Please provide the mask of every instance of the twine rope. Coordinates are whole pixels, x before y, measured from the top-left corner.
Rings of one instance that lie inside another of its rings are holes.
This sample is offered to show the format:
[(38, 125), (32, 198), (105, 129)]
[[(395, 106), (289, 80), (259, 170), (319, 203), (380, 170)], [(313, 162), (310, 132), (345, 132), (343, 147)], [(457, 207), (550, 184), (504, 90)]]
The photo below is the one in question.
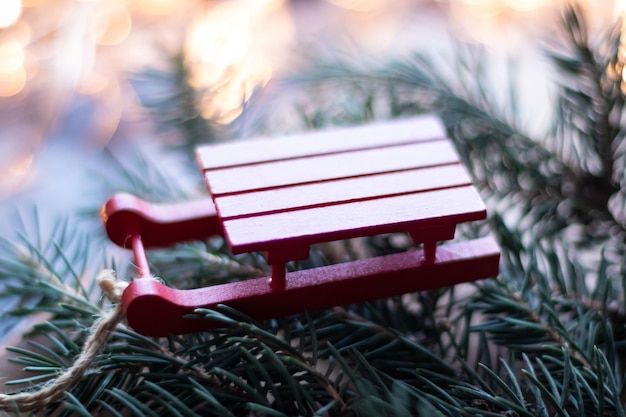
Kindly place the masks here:
[(80, 354), (75, 360), (74, 364), (62, 372), (54, 379), (50, 381), (38, 390), (11, 394), (0, 394), (0, 410), (9, 411), (33, 411), (40, 410), (64, 396), (66, 391), (73, 385), (78, 382), (91, 365), (106, 344), (111, 333), (125, 317), (121, 301), (122, 294), (128, 283), (116, 279), (112, 270), (104, 270), (97, 275), (97, 282), (104, 293), (116, 306), (112, 309), (102, 314), (93, 324), (89, 335)]

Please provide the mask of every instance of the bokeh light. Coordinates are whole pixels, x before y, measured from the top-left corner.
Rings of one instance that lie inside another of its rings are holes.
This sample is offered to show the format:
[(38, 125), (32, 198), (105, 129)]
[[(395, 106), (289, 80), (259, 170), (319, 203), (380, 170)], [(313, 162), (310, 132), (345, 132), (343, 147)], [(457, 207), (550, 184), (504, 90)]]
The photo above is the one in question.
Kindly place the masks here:
[(24, 68), (24, 52), (20, 44), (14, 41), (0, 43), (0, 97), (8, 97), (13, 96), (22, 91), (26, 84), (26, 72)]
[(135, 10), (139, 13), (154, 16), (166, 16), (170, 15), (176, 11), (176, 9), (181, 7), (181, 2), (178, 0), (135, 0), (133, 1), (129, 1), (129, 6)]
[(505, 3), (513, 9), (520, 11), (531, 11), (536, 9), (546, 4), (548, 2), (545, 0), (506, 0)]
[(337, 6), (350, 10), (365, 12), (374, 11), (379, 10), (386, 6), (388, 6), (389, 0), (326, 0), (329, 2)]
[(530, 38), (532, 34), (553, 26), (555, 21), (555, 12), (568, 0), (450, 0), (450, 13), (452, 18), (451, 23), (458, 37), (464, 41), (483, 44), (493, 47), (511, 48)]
[(101, 11), (98, 15), (96, 26), (100, 33), (97, 34), (97, 40), (98, 44), (108, 46), (120, 44), (129, 36), (132, 26), (132, 18), (130, 13), (126, 6), (122, 4), (110, 3), (106, 3), (106, 7), (102, 7)]
[[(254, 90), (267, 84), (272, 76), (273, 66), (271, 60), (259, 41), (255, 26), (263, 23), (268, 14), (280, 12), (285, 2), (276, 0), (233, 0), (220, 3), (209, 9), (205, 15), (197, 19), (189, 33), (186, 46), (187, 63), (191, 69), (189, 84), (201, 91), (205, 91), (200, 101), (202, 116), (213, 121), (226, 124), (231, 122), (242, 113), (245, 102), (252, 96)], [(276, 34), (286, 38), (292, 37), (292, 33)]]
[(2, 0), (0, 3), (0, 29), (8, 27), (14, 24), (19, 18), (22, 12), (22, 4), (21, 0)]
[[(124, 120), (142, 116), (130, 115), (128, 109), (140, 109), (128, 76), (152, 67), (171, 71), (168, 55), (183, 52), (186, 81), (197, 93), (200, 115), (215, 122), (229, 124), (241, 115), (246, 104), (256, 91), (302, 62), (311, 53), (303, 45), (325, 43), (332, 49), (358, 50), (372, 56), (415, 44), (413, 28), (434, 16), (447, 26), (450, 22), (460, 40), (488, 45), (498, 43), (509, 49), (517, 47), (510, 34), (516, 30), (527, 32), (554, 25), (554, 10), (568, 0), (199, 0), (180, 1), (175, 0), (0, 0), (0, 124), (13, 123), (16, 114), (25, 116), (23, 123), (37, 131), (37, 136), (43, 138), (76, 102), (88, 102), (91, 110), (88, 132), (81, 133), (81, 139), (98, 147), (104, 146)], [(41, 139), (14, 154), (14, 169), (0, 171), (0, 176), (32, 169), (32, 154), (45, 139)], [(428, 20), (426, 28), (417, 28), (423, 36), (417, 42), (441, 44), (429, 30), (432, 26)], [(596, 7), (596, 0), (575, 0), (594, 13), (606, 13), (610, 7)], [(626, 0), (615, 0), (610, 19), (617, 13), (626, 14)], [(626, 76), (623, 63), (610, 69), (617, 78)], [(309, 10), (322, 10), (315, 25), (310, 23), (316, 16), (307, 14)], [(599, 25), (609, 19), (598, 18)], [(409, 26), (411, 37), (405, 32)], [(3, 148), (4, 156), (10, 154)]]

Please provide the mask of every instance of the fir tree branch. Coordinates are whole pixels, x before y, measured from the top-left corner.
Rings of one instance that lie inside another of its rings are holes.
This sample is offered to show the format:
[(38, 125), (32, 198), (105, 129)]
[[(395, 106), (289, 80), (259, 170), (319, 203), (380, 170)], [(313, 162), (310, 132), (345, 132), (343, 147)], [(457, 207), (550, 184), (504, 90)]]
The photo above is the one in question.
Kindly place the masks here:
[(614, 72), (621, 64), (619, 54), (621, 39), (621, 21), (617, 23), (611, 32), (596, 46), (592, 46), (584, 13), (574, 4), (569, 4), (563, 14), (563, 25), (565, 38), (562, 43), (567, 48), (566, 52), (557, 52), (557, 47), (547, 52), (564, 76), (559, 79), (560, 92), (558, 130), (562, 133), (556, 138), (562, 143), (561, 149), (569, 148), (571, 153), (577, 148), (576, 141), (580, 142), (583, 146), (579, 156), (564, 154), (573, 164), (578, 176), (574, 180), (581, 203), (580, 210), (599, 210), (608, 215), (607, 202), (610, 196), (618, 190), (616, 175), (621, 176), (615, 169), (619, 150), (623, 139), (620, 116), (624, 107), (624, 98), (621, 90), (622, 78)]

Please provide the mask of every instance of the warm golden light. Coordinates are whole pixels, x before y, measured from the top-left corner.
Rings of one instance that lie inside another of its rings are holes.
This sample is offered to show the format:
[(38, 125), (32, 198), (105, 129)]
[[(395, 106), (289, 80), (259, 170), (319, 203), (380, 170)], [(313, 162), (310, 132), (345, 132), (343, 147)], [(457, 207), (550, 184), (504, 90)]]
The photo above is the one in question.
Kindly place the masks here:
[(22, 47), (16, 42), (11, 41), (0, 44), (0, 97), (9, 97), (18, 94), (24, 87), (26, 83), (26, 72), (24, 68), (24, 53)]
[(32, 8), (37, 7), (46, 3), (49, 0), (22, 0), (22, 6), (25, 8)]
[(8, 72), (0, 73), (0, 97), (10, 97), (16, 95), (21, 92), (24, 88), (26, 84), (27, 77), (25, 69), (22, 67), (20, 67), (15, 70)]
[(0, 0), (0, 28), (5, 28), (10, 26), (16, 22), (20, 16), (22, 11), (22, 4), (21, 0)]
[(327, 0), (328, 2), (333, 4), (339, 7), (349, 10), (366, 12), (367, 11), (373, 11), (378, 10), (387, 5), (388, 0)]
[(116, 45), (122, 43), (127, 38), (130, 33), (132, 25), (132, 19), (129, 11), (123, 4), (114, 4), (105, 12), (101, 13), (100, 25), (102, 30), (98, 37), (98, 43), (101, 45)]
[(13, 41), (11, 41), (0, 44), (0, 74), (4, 74), (13, 72), (23, 66), (24, 60), (24, 55), (22, 47), (18, 43)]
[(143, 13), (155, 16), (164, 16), (174, 11), (177, 7), (181, 7), (181, 2), (177, 0), (136, 0), (130, 2), (132, 6), (136, 8)]
[[(522, 12), (532, 11), (555, 2), (555, 0), (462, 0), (462, 2), (468, 6), (468, 11), (484, 15), (492, 15), (504, 12), (508, 10)], [(456, 0), (457, 3), (460, 0)]]
[(32, 41), (32, 29), (25, 21), (21, 20), (12, 25), (10, 29), (10, 34), (7, 34), (5, 39), (14, 41), (20, 45), (20, 46), (25, 47)]
[(204, 117), (222, 123), (229, 123), (242, 113), (244, 103), (251, 97), (255, 89), (268, 83), (273, 73), (273, 65), (260, 44), (254, 27), (264, 21), (268, 13), (279, 10), (284, 0), (233, 0), (220, 3), (211, 8), (208, 13), (194, 24), (187, 39), (186, 55), (191, 71), (189, 82), (193, 87), (205, 92), (201, 100), (201, 113)]
[(531, 11), (536, 9), (548, 2), (545, 0), (505, 0), (505, 3), (515, 10), (520, 11)]
[(621, 28), (621, 36), (619, 48), (619, 59), (614, 68), (610, 67), (606, 70), (614, 73), (617, 72), (621, 78), (621, 84), (620, 86), (623, 94), (626, 94), (626, 40), (625, 42), (624, 37), (626, 30), (626, 22), (625, 18), (626, 12), (626, 0), (615, 0), (615, 14), (622, 17), (622, 21)]
[(460, 14), (469, 16), (490, 17), (500, 14), (505, 10), (505, 5), (503, 0), (466, 0), (460, 1), (456, 0), (451, 2), (451, 7), (458, 12), (455, 14)]
[[(534, 30), (540, 30), (553, 21), (554, 14), (566, 0), (450, 0), (450, 7), (452, 18), (452, 24), (457, 31), (458, 36), (464, 41), (505, 47), (510, 48), (512, 43), (520, 42), (526, 35), (530, 35)], [(580, 4), (584, 0), (575, 0)]]
[(33, 162), (33, 158), (31, 154), (20, 158), (12, 158), (5, 161), (4, 167), (0, 172), (0, 197), (10, 193), (20, 188), (29, 181), (33, 174), (32, 168)]
[(268, 58), (263, 55), (252, 54), (249, 58), (247, 62), (243, 63), (240, 68), (229, 77), (226, 85), (222, 88), (207, 91), (204, 95), (201, 102), (201, 113), (203, 117), (223, 124), (228, 124), (237, 118), (243, 111), (243, 104), (250, 99), (254, 91), (257, 87), (264, 86), (270, 80), (272, 73), (272, 66)]

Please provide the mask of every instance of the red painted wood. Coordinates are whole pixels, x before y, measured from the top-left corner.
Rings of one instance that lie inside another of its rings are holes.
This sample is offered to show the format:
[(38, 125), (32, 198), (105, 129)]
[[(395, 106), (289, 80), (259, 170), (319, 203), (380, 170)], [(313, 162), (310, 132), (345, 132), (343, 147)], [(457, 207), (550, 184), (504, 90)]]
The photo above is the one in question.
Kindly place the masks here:
[(134, 255), (135, 267), (137, 270), (139, 278), (150, 278), (152, 275), (150, 271), (149, 263), (143, 242), (140, 234), (136, 233), (130, 236), (130, 244)]
[(305, 245), (306, 246), (291, 245), (287, 245), (282, 247), (278, 247), (274, 250), (266, 252), (266, 260), (270, 263), (285, 263), (290, 261), (301, 260), (306, 260), (309, 256), (309, 247)]
[(290, 246), (306, 246), (317, 243), (378, 234), (407, 231), (411, 230), (416, 234), (419, 230), (436, 229), (461, 222), (485, 219), (487, 210), (473, 186), (455, 188), (370, 200), (263, 215), (224, 221), (223, 226), (232, 252), (236, 254), (255, 251), (263, 251)]
[[(463, 168), (439, 121), (430, 117), (303, 134), (291, 137), (205, 147), (198, 149), (198, 158), (213, 199), (173, 205), (150, 204), (129, 195), (116, 195), (104, 206), (102, 215), (110, 238), (121, 246), (132, 247), (141, 277), (150, 276), (144, 247), (168, 246), (172, 243), (224, 233), (233, 254), (262, 250), (272, 268), (272, 277), (185, 291), (168, 288), (151, 279), (137, 279), (124, 291), (123, 302), (130, 326), (147, 335), (163, 336), (169, 333), (183, 333), (211, 328), (215, 323), (182, 318), (198, 307), (214, 308), (219, 304), (227, 304), (258, 319), (280, 316), (450, 285), (497, 275), (499, 254), (497, 246), (491, 238), (438, 246), (438, 242), (454, 237), (456, 223), (485, 219), (485, 207)], [(409, 233), (416, 243), (424, 243), (424, 250), (286, 274), (285, 262), (307, 258), (311, 244), (356, 237), (403, 231)]]
[(286, 267), (285, 263), (271, 263), (272, 267), (272, 273), (269, 284), (270, 288), (275, 291), (278, 290), (283, 290), (286, 286)]
[(251, 192), (225, 196), (219, 196), (215, 198), (220, 210), (220, 215), (223, 220), (282, 211), (290, 211), (296, 209), (316, 207), (341, 203), (419, 192), (444, 188), (449, 188), (472, 184), (471, 180), (460, 164), (443, 166), (336, 180), (303, 185), (291, 186), (268, 190)]
[(437, 246), (437, 242), (445, 240), (453, 239), (455, 234), (456, 224), (452, 223), (441, 227), (424, 229), (421, 230), (417, 229), (410, 229), (409, 234), (415, 244), (422, 243), (424, 255), (427, 260), (434, 260), (435, 258)]
[(421, 142), (445, 138), (445, 130), (438, 118), (427, 115), (409, 119), (388, 121), (356, 126), (302, 133), (281, 138), (263, 139), (253, 139), (221, 145), (211, 145), (197, 148), (198, 163), (203, 170), (297, 158), (403, 144)]
[(287, 274), (285, 287), (281, 290), (272, 289), (268, 284), (269, 277), (191, 290), (176, 290), (149, 279), (139, 279), (130, 284), (123, 294), (123, 303), (129, 325), (135, 330), (145, 335), (156, 337), (200, 331), (215, 328), (217, 323), (206, 320), (197, 320), (184, 318), (198, 308), (216, 308), (220, 304), (225, 304), (257, 319), (262, 319), (324, 309), (334, 306), (350, 304), (407, 293), (455, 285), (498, 275), (499, 249), (492, 237), (439, 246), (434, 262), (426, 262), (420, 251), (392, 255), (302, 271)]
[(379, 148), (271, 162), (205, 171), (205, 175), (210, 193), (214, 197), (225, 194), (241, 193), (248, 191), (347, 178), (449, 164), (458, 163), (459, 159), (450, 142), (442, 139), (438, 141)]
[(107, 234), (111, 241), (122, 247), (131, 248), (131, 235), (140, 234), (144, 247), (149, 248), (170, 246), (175, 243), (199, 239), (222, 234), (222, 226), (216, 214), (215, 206), (210, 199), (206, 199), (170, 204), (153, 204), (128, 194), (117, 194), (108, 200), (102, 208), (101, 215)]

